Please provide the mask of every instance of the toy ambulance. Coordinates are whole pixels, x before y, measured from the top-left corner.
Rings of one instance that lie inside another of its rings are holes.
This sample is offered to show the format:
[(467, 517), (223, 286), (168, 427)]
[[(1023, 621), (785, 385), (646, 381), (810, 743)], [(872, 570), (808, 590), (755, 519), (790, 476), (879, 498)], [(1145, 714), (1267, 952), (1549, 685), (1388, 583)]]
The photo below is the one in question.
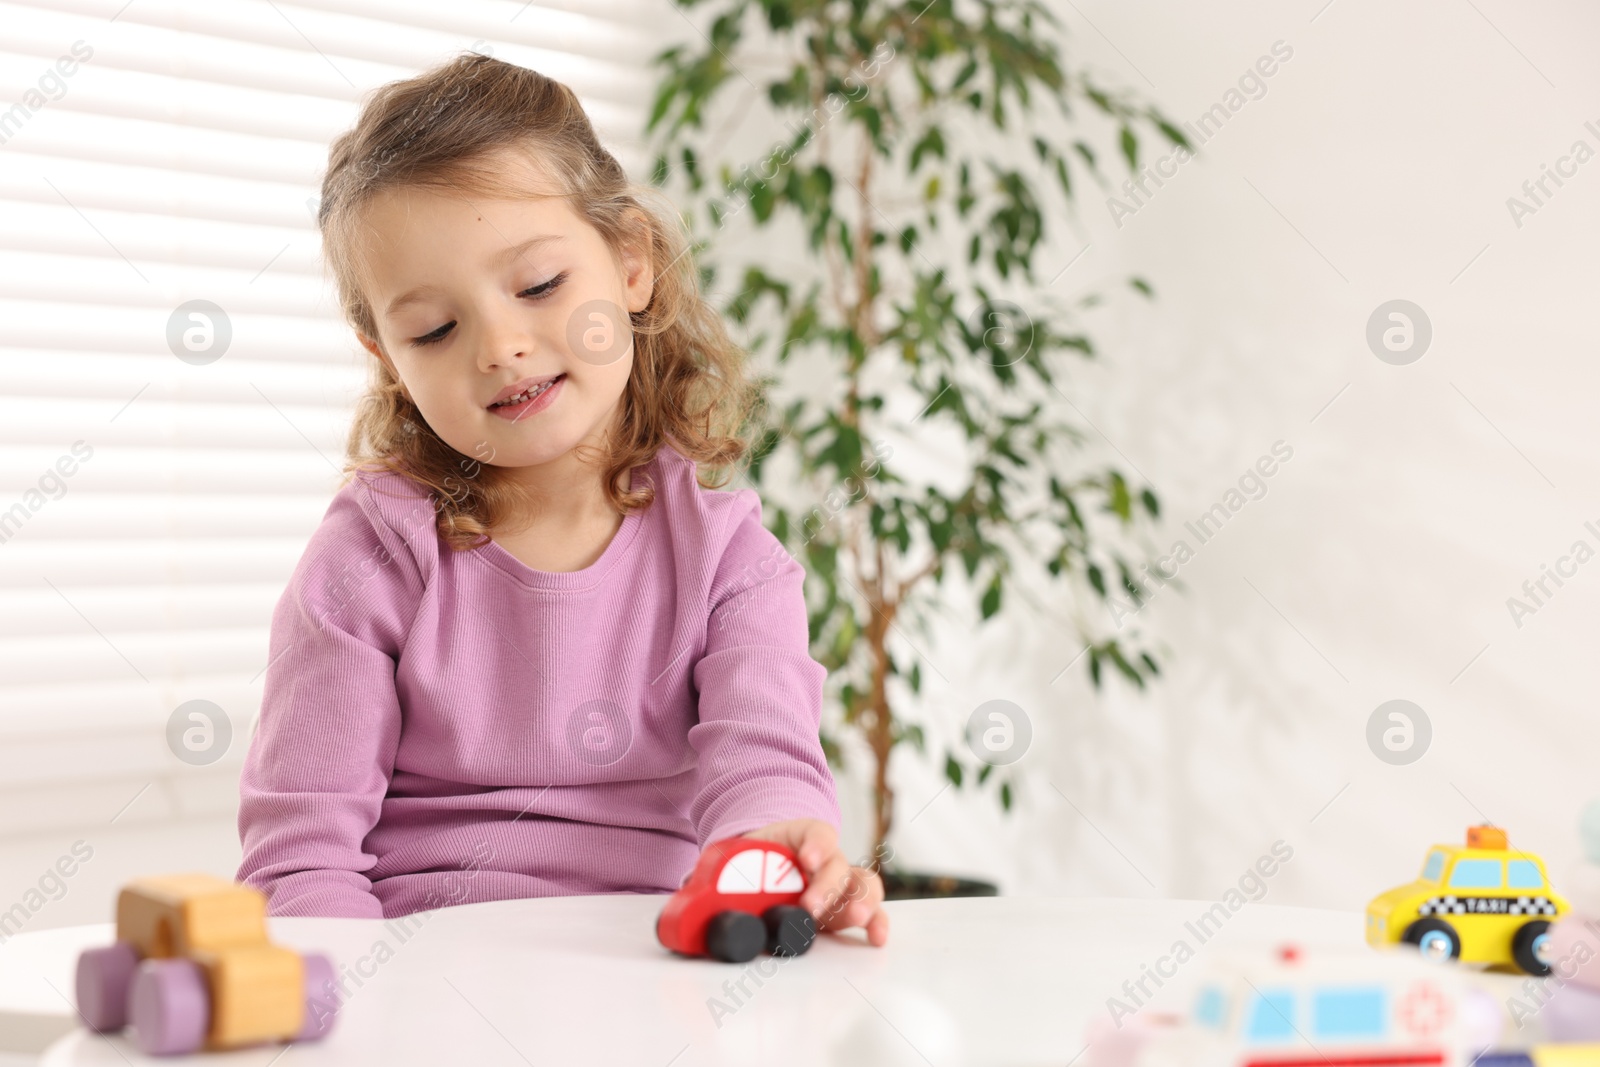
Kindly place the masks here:
[(1287, 946), (1274, 955), (1247, 952), (1221, 955), (1200, 985), (1188, 1017), (1174, 1025), (1150, 1019), (1124, 1020), (1119, 1037), (1103, 1016), (1090, 1032), (1087, 1067), (1374, 1067), (1378, 1065), (1429, 1065), (1466, 1067), (1497, 1039), (1504, 1022), (1494, 996), (1468, 985), (1460, 973), (1405, 954), (1377, 956), (1360, 951), (1309, 951)]
[(817, 932), (812, 916), (797, 904), (807, 883), (794, 852), (778, 843), (745, 837), (733, 837), (709, 844), (681, 888), (673, 894), (658, 917), (656, 929), (659, 942), (676, 953), (693, 956), (707, 956), (727, 962), (747, 962), (764, 949), (776, 956), (799, 956), (809, 949)]
[(333, 966), (326, 956), (300, 953), (269, 943), (266, 930), (266, 899), (258, 890), (204, 874), (179, 874), (139, 879), (122, 888), (117, 901), (115, 944), (82, 952), (76, 968), (77, 1010), (91, 1030), (111, 1033), (131, 1024), (133, 1043), (146, 1054), (164, 1055), (235, 1048), (267, 1041), (313, 1041), (328, 1034), (338, 1008)]
[(1550, 974), (1552, 961), (1549, 931), (1553, 921), (1570, 910), (1567, 901), (1550, 887), (1543, 862), (1535, 855), (1509, 848), (1504, 830), (1485, 825), (1469, 827), (1466, 846), (1437, 844), (1428, 853), (1419, 879), (1380, 894), (1366, 906), (1366, 941), (1378, 948), (1403, 943), (1416, 946), (1430, 960), (1452, 959), (1512, 966), (1537, 977)]

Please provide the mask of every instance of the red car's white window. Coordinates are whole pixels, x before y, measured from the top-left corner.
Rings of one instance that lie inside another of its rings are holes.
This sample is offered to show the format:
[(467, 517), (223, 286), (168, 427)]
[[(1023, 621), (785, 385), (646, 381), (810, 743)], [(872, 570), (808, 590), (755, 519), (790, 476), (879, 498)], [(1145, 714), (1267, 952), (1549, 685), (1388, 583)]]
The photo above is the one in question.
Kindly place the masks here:
[(747, 849), (737, 854), (725, 864), (718, 877), (715, 891), (721, 894), (800, 892), (804, 887), (800, 871), (790, 859), (777, 852), (760, 849)]
[(747, 849), (738, 853), (727, 862), (718, 876), (716, 891), (720, 894), (756, 893), (761, 891), (762, 881), (762, 859), (767, 853), (760, 849)]
[(804, 887), (800, 872), (793, 862), (783, 855), (775, 852), (766, 852), (766, 858), (764, 891), (769, 893), (788, 892), (800, 892)]

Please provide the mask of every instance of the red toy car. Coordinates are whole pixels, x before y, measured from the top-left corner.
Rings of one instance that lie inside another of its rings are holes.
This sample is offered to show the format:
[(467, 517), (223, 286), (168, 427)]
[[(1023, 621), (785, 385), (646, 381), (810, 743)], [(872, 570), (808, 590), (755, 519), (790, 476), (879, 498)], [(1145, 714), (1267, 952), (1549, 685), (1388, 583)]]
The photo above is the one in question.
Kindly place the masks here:
[(816, 928), (812, 916), (797, 904), (807, 883), (794, 852), (781, 844), (745, 837), (731, 837), (708, 845), (690, 875), (662, 909), (656, 927), (658, 939), (669, 950), (688, 956), (708, 956), (727, 962), (747, 962), (764, 948), (774, 956), (798, 956), (808, 950), (815, 938)]

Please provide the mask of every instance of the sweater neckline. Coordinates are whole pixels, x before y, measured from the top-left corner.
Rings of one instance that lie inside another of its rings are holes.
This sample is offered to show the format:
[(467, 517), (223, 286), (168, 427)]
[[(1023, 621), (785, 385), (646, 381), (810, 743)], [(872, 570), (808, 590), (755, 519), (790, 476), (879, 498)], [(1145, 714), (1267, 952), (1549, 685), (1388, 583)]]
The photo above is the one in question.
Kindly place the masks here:
[[(643, 520), (643, 509), (635, 509), (626, 513), (621, 524), (598, 558), (588, 566), (579, 570), (558, 572), (540, 570), (530, 567), (497, 542), (491, 539), (472, 550), (478, 557), (528, 588), (570, 591), (587, 589), (599, 584), (636, 539)], [(629, 474), (629, 491), (639, 487), (640, 467), (634, 467)]]

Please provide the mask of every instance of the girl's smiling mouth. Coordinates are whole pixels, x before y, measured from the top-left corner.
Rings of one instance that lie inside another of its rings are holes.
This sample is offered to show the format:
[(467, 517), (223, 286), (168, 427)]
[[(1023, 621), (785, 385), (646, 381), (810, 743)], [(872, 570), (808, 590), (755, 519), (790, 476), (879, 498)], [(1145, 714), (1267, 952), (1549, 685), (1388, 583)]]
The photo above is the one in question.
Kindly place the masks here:
[(490, 404), (488, 410), (500, 417), (513, 421), (525, 415), (537, 413), (552, 403), (566, 377), (564, 373), (540, 379), (527, 379), (508, 388), (506, 395)]

